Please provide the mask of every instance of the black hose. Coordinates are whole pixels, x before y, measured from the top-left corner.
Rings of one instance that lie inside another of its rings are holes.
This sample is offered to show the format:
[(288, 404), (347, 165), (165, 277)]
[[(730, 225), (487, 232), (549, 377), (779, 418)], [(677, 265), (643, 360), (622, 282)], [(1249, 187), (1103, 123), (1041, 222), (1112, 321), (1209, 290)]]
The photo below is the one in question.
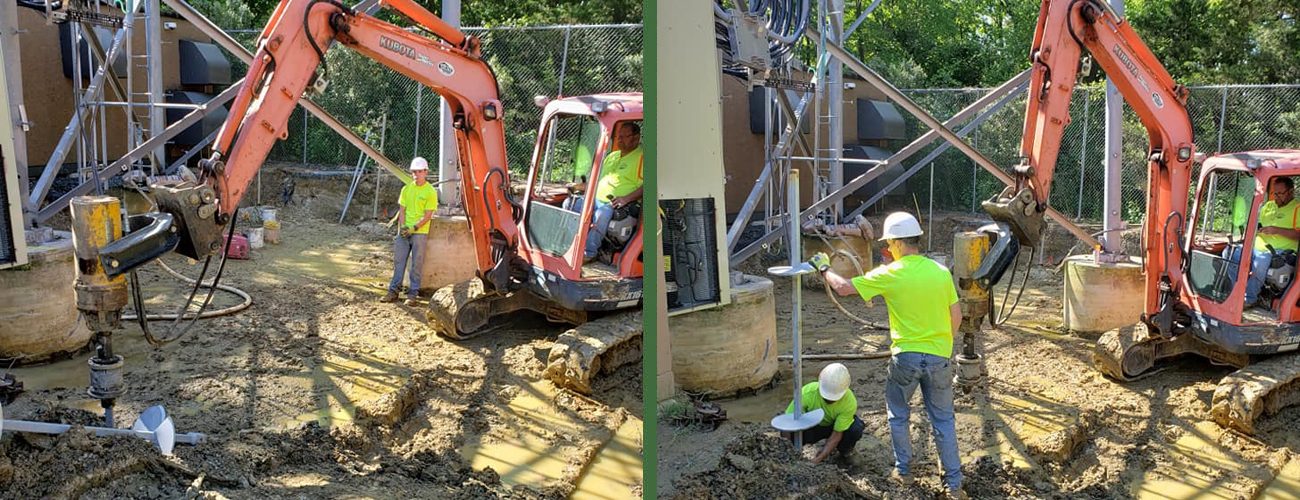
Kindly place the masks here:
[(328, 81), (329, 69), (325, 56), (325, 52), (319, 46), (310, 32), (309, 27), (308, 19), (313, 8), (318, 4), (323, 2), (328, 3), (339, 8), (342, 12), (350, 12), (349, 8), (336, 0), (312, 0), (305, 9), (302, 23), (304, 34), (310, 45), (317, 54), (323, 70), (323, 78)]
[[(1009, 311), (1007, 304), (1014, 281), (1015, 275), (1019, 267), (1019, 255), (1017, 255), (1016, 260), (1013, 264), (1012, 273), (1009, 280), (1002, 304), (997, 314), (991, 319), (993, 326), (1000, 326), (1006, 322), (1016, 310), (1025, 289), (1032, 270), (1033, 262), (1037, 249), (1036, 247), (1031, 247), (1028, 261), (1025, 267), (1025, 273), (1022, 282), (1014, 300), (1011, 305)], [(990, 294), (990, 302), (992, 295)]]

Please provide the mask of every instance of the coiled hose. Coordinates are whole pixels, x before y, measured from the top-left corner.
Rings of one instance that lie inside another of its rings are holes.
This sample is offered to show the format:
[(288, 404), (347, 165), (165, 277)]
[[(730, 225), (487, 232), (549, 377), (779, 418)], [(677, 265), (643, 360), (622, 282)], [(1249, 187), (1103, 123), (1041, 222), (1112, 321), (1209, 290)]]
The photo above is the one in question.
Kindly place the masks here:
[[(218, 284), (216, 289), (231, 293), (243, 299), (241, 303), (221, 309), (202, 312), (197, 318), (204, 319), (231, 314), (244, 310), (251, 306), (252, 300), (249, 294), (233, 286)], [(172, 269), (159, 259), (157, 263), (169, 274), (189, 284), (194, 285), (196, 281)], [(179, 315), (175, 313), (154, 313), (145, 315), (146, 321), (175, 320)], [(137, 320), (138, 316), (132, 312), (123, 312), (122, 320)], [(186, 313), (182, 319), (193, 319), (194, 315)], [(202, 287), (212, 288), (212, 282), (203, 283)]]

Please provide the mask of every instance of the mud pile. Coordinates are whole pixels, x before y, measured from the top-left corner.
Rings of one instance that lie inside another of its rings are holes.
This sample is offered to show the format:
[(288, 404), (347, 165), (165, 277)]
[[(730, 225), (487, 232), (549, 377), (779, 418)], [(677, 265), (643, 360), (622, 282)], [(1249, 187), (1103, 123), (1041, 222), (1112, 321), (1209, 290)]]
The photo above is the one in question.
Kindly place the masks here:
[(714, 498), (844, 498), (868, 494), (848, 479), (844, 471), (831, 464), (813, 464), (797, 453), (789, 442), (772, 433), (766, 433), (755, 427), (727, 445), (723, 456), (712, 470), (683, 477), (676, 484), (676, 490), (671, 498), (677, 499)]

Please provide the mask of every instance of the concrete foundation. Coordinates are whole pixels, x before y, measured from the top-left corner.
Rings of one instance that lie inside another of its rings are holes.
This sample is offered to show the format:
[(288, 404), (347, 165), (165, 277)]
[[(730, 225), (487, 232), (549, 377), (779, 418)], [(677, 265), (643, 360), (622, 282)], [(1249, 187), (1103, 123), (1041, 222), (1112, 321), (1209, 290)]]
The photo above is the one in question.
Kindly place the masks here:
[(474, 277), (477, 266), (474, 243), (470, 231), (468, 220), (464, 215), (450, 216), (435, 215), (431, 221), (421, 271), (421, 292), (430, 293), (446, 285), (468, 280)]
[(655, 340), (656, 346), (656, 358), (657, 401), (664, 401), (674, 396), (677, 390), (672, 363), (671, 336), (668, 324), (665, 275), (662, 245), (652, 245), (655, 250), (655, 267), (657, 297), (656, 304), (656, 320), (653, 327), (646, 329), (645, 333)]
[(37, 363), (82, 349), (89, 343), (91, 333), (79, 319), (73, 285), (75, 277), (74, 251), (70, 232), (55, 231), (56, 239), (28, 247), (29, 265), (0, 271), (0, 359), (16, 358), (19, 364)]
[(1069, 257), (1066, 262), (1063, 307), (1065, 328), (1073, 332), (1090, 333), (1099, 333), (1138, 322), (1143, 308), (1145, 289), (1141, 264), (1134, 258), (1114, 264), (1096, 262), (1091, 255)]
[(715, 397), (725, 397), (743, 391), (767, 386), (777, 371), (776, 316), (772, 281), (762, 277), (741, 275), (741, 279), (732, 282), (731, 303), (725, 306), (669, 317), (668, 322), (671, 339), (672, 374), (678, 386), (689, 392), (710, 394)]

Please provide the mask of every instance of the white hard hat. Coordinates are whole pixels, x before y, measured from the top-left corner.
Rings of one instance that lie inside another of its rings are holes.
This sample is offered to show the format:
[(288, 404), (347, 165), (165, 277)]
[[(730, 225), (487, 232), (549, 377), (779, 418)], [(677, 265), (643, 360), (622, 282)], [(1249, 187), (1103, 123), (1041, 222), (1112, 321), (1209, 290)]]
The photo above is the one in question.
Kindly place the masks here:
[(840, 363), (833, 363), (824, 367), (819, 374), (819, 391), (822, 397), (828, 401), (836, 401), (843, 397), (848, 390), (850, 383), (850, 376), (846, 367)]
[(415, 157), (411, 162), (409, 170), (413, 171), (428, 171), (428, 163), (426, 159), (422, 157)]
[(883, 233), (879, 240), (882, 241), (892, 239), (908, 238), (922, 235), (923, 232), (917, 219), (909, 213), (903, 212), (894, 212), (886, 217), (883, 227)]

